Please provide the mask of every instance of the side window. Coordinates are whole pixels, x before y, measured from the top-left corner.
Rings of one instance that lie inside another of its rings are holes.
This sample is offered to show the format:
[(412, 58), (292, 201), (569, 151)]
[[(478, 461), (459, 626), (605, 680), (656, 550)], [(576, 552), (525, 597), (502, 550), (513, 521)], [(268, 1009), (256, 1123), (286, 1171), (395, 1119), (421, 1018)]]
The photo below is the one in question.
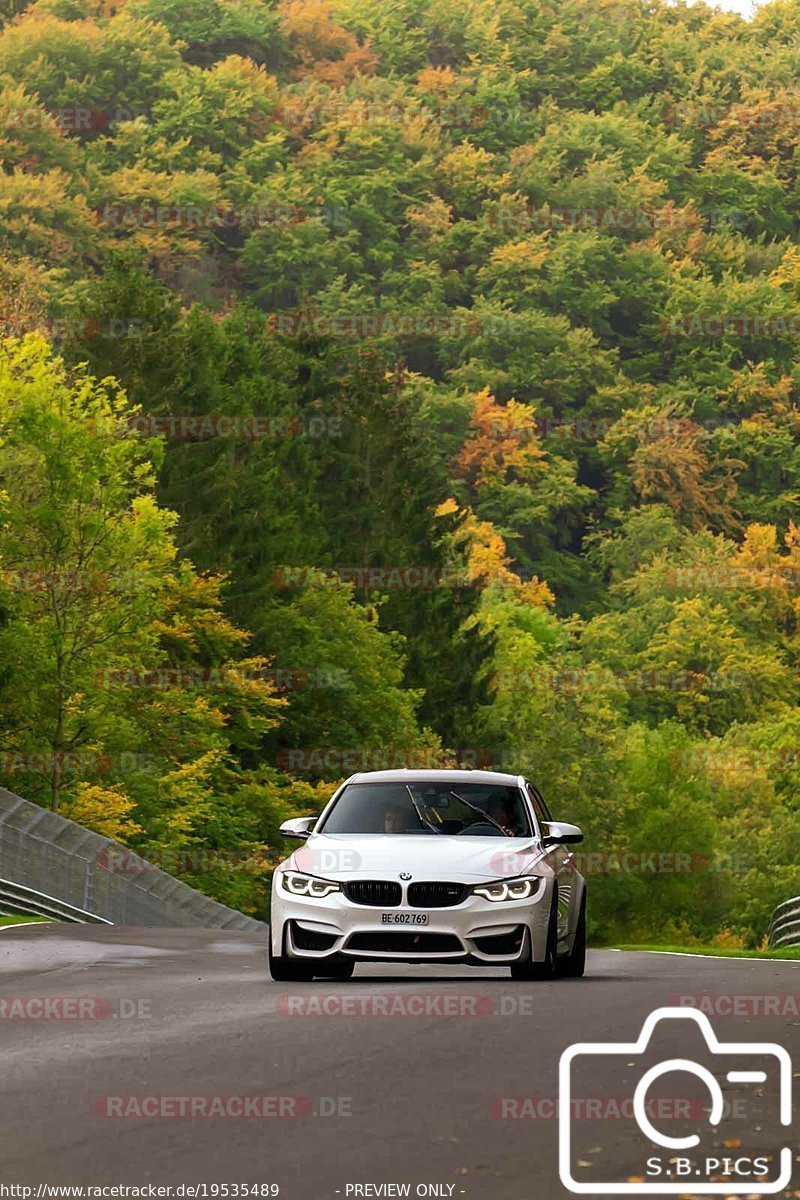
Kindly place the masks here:
[(543, 824), (552, 820), (552, 818), (543, 799), (538, 791), (528, 782), (526, 782), (526, 788), (528, 797), (533, 807), (538, 822), (541, 828)]

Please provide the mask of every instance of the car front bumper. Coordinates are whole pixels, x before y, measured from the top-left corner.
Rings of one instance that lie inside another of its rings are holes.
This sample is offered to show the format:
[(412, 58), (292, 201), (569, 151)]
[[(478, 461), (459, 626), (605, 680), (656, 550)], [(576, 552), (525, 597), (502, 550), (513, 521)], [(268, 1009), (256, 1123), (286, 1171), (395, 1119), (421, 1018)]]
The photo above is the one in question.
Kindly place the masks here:
[[(394, 908), (380, 908), (352, 903), (340, 892), (321, 898), (288, 895), (276, 881), (273, 885), (270, 933), (273, 954), (311, 961), (334, 957), (362, 961), (435, 962), (458, 961), (489, 965), (512, 963), (527, 955), (530, 944), (534, 961), (544, 961), (554, 882), (552, 877), (542, 877), (537, 895), (529, 899), (497, 903), (472, 894), (460, 904), (451, 907), (419, 909), (404, 905)], [(427, 925), (384, 924), (381, 914), (428, 914)]]

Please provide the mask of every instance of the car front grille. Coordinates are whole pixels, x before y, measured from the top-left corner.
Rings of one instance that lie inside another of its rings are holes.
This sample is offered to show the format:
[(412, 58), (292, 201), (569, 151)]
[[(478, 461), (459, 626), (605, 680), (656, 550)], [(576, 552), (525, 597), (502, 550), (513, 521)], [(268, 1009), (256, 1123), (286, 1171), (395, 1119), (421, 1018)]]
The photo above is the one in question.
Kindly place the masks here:
[(418, 931), (389, 930), (385, 931), (363, 932), (352, 934), (345, 948), (351, 951), (368, 951), (378, 953), (406, 953), (410, 955), (455, 952), (463, 951), (463, 946), (458, 938), (453, 934)]
[(400, 905), (402, 898), (402, 889), (400, 883), (389, 881), (368, 881), (350, 881), (343, 885), (344, 895), (353, 903), (360, 905), (375, 907), (395, 907)]
[(434, 881), (412, 883), (408, 889), (408, 902), (411, 907), (422, 908), (441, 908), (450, 907), (460, 904), (466, 899), (469, 889), (464, 885), (456, 883)]

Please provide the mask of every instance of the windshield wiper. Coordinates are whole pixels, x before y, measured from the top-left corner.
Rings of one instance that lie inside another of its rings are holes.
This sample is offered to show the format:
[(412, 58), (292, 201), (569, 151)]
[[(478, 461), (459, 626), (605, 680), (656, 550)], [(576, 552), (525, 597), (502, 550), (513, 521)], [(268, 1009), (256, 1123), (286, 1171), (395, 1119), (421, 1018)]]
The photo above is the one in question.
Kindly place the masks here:
[(438, 836), (439, 832), (432, 823), (427, 820), (422, 814), (420, 810), (409, 785), (407, 783), (405, 786), (410, 798), (416, 814), (422, 825), (427, 827), (431, 832)]
[(496, 828), (505, 836), (509, 837), (514, 835), (509, 833), (496, 821), (483, 810), (472, 804), (463, 797), (451, 790), (449, 794), (458, 800), (470, 809), (483, 817)]

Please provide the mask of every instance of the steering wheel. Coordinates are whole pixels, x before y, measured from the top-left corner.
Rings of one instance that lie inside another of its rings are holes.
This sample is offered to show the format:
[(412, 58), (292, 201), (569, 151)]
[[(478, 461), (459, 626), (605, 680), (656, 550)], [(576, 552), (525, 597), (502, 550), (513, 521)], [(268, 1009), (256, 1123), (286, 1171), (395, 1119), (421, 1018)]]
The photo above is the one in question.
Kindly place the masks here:
[(483, 836), (503, 836), (502, 831), (495, 826), (487, 822), (478, 822), (460, 831), (456, 836), (464, 835)]

